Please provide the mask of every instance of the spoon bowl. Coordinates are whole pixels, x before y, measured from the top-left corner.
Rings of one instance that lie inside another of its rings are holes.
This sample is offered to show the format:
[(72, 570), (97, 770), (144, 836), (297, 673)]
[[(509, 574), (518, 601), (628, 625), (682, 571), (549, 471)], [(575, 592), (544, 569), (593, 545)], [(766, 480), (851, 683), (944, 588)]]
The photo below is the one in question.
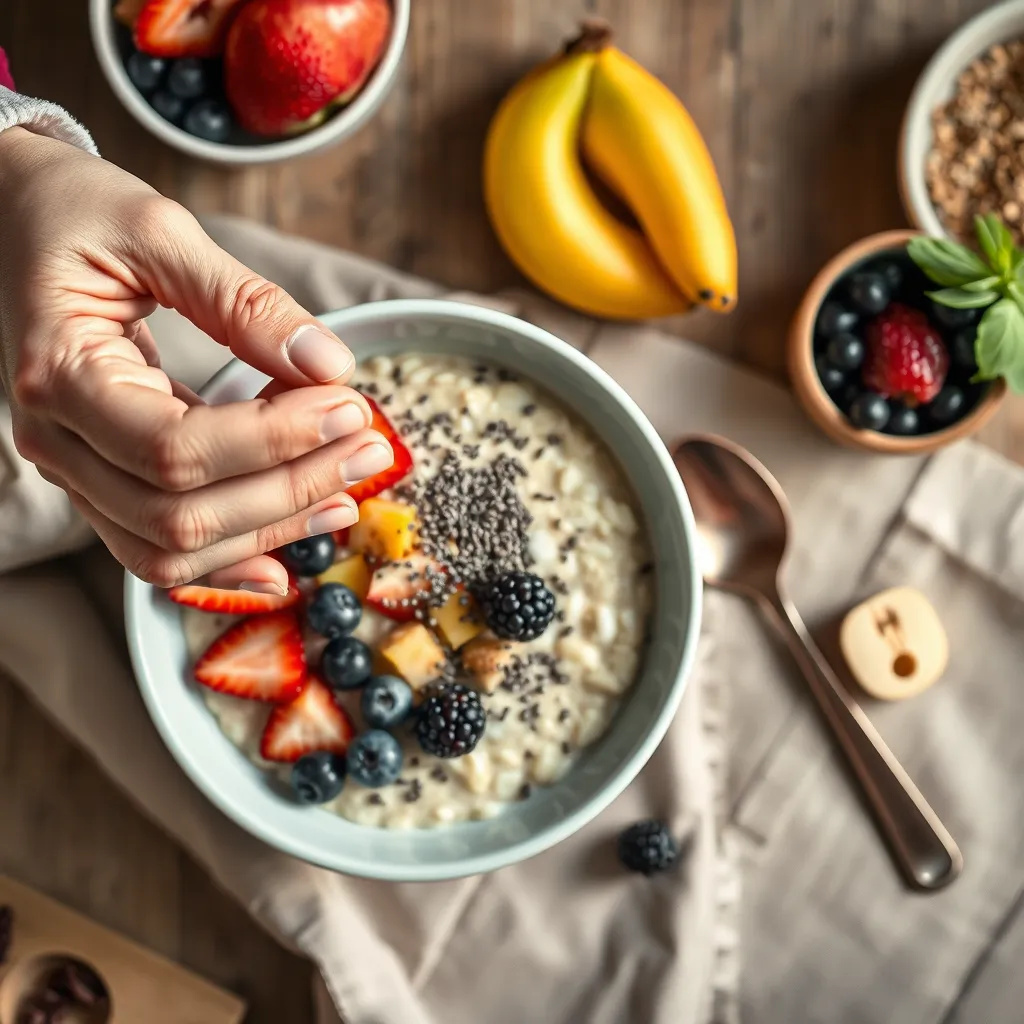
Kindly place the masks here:
[(915, 889), (933, 891), (948, 885), (962, 872), (963, 860), (957, 845), (847, 689), (841, 683), (813, 641), (795, 606), (787, 599), (780, 583), (790, 528), (789, 506), (777, 481), (749, 452), (722, 438), (706, 435), (689, 437), (678, 444), (672, 456), (688, 493), (698, 529), (701, 567), (706, 584), (738, 592), (756, 602), (789, 649), (862, 790), (895, 861), (908, 883)]
[(689, 494), (695, 515), (699, 540), (698, 555), (704, 580), (710, 585), (734, 590), (757, 600), (775, 590), (780, 566), (784, 562), (788, 536), (788, 504), (775, 479), (758, 471), (758, 465), (746, 451), (726, 440), (708, 437), (693, 437), (675, 449), (675, 462)]

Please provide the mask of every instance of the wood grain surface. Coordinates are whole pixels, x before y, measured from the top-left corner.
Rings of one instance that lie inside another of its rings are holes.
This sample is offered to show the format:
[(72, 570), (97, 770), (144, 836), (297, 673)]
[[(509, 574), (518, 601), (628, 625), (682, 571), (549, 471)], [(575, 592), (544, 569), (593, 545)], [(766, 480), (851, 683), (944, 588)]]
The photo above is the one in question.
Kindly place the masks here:
[[(902, 111), (915, 77), (939, 42), (965, 18), (988, 4), (973, 0), (413, 0), (412, 29), (401, 79), (378, 118), (341, 148), (278, 168), (226, 171), (194, 163), (154, 140), (120, 107), (101, 75), (89, 43), (85, 0), (0, 0), (0, 35), (21, 90), (62, 103), (92, 130), (104, 154), (195, 210), (239, 213), (297, 234), (360, 252), (455, 287), (485, 291), (520, 281), (487, 227), (478, 170), (485, 126), (501, 94), (532, 64), (549, 54), (582, 14), (602, 14), (614, 24), (621, 47), (663, 78), (683, 98), (706, 136), (721, 175), (740, 240), (740, 308), (728, 319), (700, 313), (671, 323), (682, 334), (781, 378), (786, 324), (816, 268), (841, 247), (867, 233), (905, 225), (895, 184), (896, 140)], [(12, 685), (0, 679), (0, 867), (246, 996), (252, 1006), (251, 1022), (302, 1024), (310, 1020), (308, 969), (268, 939), (36, 712)], [(1009, 400), (983, 439), (1016, 460), (1024, 462), (1024, 403)]]

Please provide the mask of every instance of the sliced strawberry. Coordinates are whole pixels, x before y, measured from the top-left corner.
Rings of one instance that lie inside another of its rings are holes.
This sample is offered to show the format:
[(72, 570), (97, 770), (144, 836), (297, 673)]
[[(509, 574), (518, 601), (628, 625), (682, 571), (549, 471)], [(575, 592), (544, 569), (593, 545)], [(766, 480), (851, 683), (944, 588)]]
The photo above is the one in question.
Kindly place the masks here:
[(137, 48), (147, 54), (166, 57), (212, 57), (221, 54), (232, 15), (243, 0), (147, 0), (138, 15), (135, 24), (134, 35)]
[(288, 594), (283, 596), (256, 593), (247, 591), (217, 589), (192, 584), (173, 587), (168, 592), (169, 598), (176, 603), (207, 612), (240, 615), (258, 614), (286, 609), (296, 605), (302, 596), (294, 584), (290, 586)]
[(401, 439), (398, 433), (373, 399), (365, 396), (372, 412), (371, 428), (383, 435), (390, 442), (394, 456), (393, 465), (387, 470), (361, 481), (346, 491), (358, 504), (367, 499), (375, 496), (398, 482), (410, 472), (413, 466), (412, 455)]
[(245, 619), (230, 628), (210, 646), (194, 665), (194, 676), (198, 682), (216, 691), (243, 698), (278, 703), (294, 701), (306, 685), (307, 669), (301, 628), (296, 617), (291, 612), (274, 612)]
[(416, 618), (416, 614), (430, 590), (429, 574), (442, 574), (443, 570), (437, 562), (421, 552), (417, 552), (402, 561), (387, 563), (374, 572), (364, 603), (388, 618), (398, 621), (410, 621)]
[(133, 28), (141, 11), (149, 0), (118, 0), (114, 7), (113, 12), (115, 19), (122, 24), (129, 28)]
[(355, 732), (353, 724), (345, 710), (338, 705), (330, 689), (317, 678), (311, 676), (306, 687), (297, 699), (288, 704), (278, 706), (272, 712), (261, 739), (260, 752), (263, 758), (270, 761), (293, 763), (304, 755), (318, 751), (326, 751), (339, 754), (345, 753)]

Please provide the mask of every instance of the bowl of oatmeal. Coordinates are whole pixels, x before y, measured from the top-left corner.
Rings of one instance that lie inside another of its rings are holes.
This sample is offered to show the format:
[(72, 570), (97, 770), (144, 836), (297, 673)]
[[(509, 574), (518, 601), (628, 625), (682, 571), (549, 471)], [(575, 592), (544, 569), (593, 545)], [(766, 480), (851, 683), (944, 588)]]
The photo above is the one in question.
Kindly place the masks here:
[(899, 144), (899, 184), (903, 206), (912, 225), (932, 236), (948, 235), (968, 245), (974, 245), (973, 217), (978, 214), (997, 213), (1020, 242), (1024, 239), (1024, 31), (1024, 1), (1005, 0), (982, 11), (962, 25), (937, 50), (917, 80), (905, 112)]
[[(573, 347), (522, 320), (474, 306), (428, 299), (371, 303), (322, 317), (356, 352), (360, 364), (352, 382), (367, 398), (397, 454), (394, 468), (356, 486), (361, 520), (352, 530), (298, 542), (279, 552), (295, 583), (284, 599), (186, 587), (168, 593), (126, 576), (126, 630), (140, 688), (157, 728), (180, 765), (215, 804), (250, 832), (291, 855), (348, 874), (390, 880), (437, 880), (490, 871), (541, 852), (588, 823), (627, 786), (658, 746), (681, 700), (699, 632), (701, 594), (690, 505), (668, 453), (648, 420), (610, 377)], [(267, 378), (235, 361), (211, 380), (203, 395), (214, 404), (256, 395)]]

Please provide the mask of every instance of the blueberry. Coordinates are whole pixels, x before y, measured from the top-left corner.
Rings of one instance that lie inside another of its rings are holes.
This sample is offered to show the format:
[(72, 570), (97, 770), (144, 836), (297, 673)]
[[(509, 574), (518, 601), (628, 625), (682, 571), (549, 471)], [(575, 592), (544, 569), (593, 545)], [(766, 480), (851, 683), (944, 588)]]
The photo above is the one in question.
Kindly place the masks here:
[(126, 61), (126, 70), (133, 84), (142, 92), (148, 92), (154, 89), (160, 83), (166, 68), (166, 62), (163, 58), (151, 56), (138, 51), (133, 51)]
[(361, 620), (362, 607), (355, 593), (346, 586), (336, 583), (326, 583), (317, 590), (307, 609), (307, 622), (314, 631), (326, 637), (340, 636), (353, 632)]
[(413, 705), (413, 691), (404, 680), (394, 676), (386, 675), (373, 678), (367, 684), (361, 696), (361, 711), (367, 725), (379, 729), (393, 729), (408, 717)]
[(185, 117), (184, 126), (189, 133), (211, 142), (222, 142), (226, 140), (231, 130), (231, 117), (226, 107), (217, 101), (205, 99), (198, 102), (189, 110)]
[(172, 63), (167, 82), (168, 87), (172, 93), (184, 100), (191, 100), (200, 97), (206, 90), (206, 78), (203, 66), (199, 60), (192, 58), (183, 58)]
[(963, 410), (965, 403), (964, 393), (960, 388), (953, 386), (945, 386), (927, 407), (930, 418), (937, 424), (948, 424), (958, 417)]
[(827, 337), (852, 330), (858, 322), (858, 317), (856, 313), (845, 308), (833, 299), (825, 303), (819, 312), (816, 325), (819, 333)]
[(179, 123), (185, 108), (185, 104), (180, 98), (168, 92), (158, 91), (153, 94), (150, 100), (151, 106), (163, 118), (173, 123)]
[(343, 756), (324, 751), (318, 751), (301, 757), (292, 768), (291, 777), (291, 784), (298, 802), (305, 804), (320, 804), (331, 800), (338, 796), (343, 787), (346, 769), (346, 762)]
[(872, 316), (882, 312), (889, 304), (891, 296), (890, 289), (886, 281), (880, 274), (868, 271), (862, 271), (853, 274), (849, 280), (847, 288), (849, 297), (854, 306), (861, 312), (866, 315)]
[(976, 329), (972, 326), (957, 332), (953, 337), (950, 347), (953, 363), (959, 368), (973, 375), (977, 370), (977, 364), (975, 354), (975, 344), (977, 333)]
[(891, 295), (899, 290), (903, 282), (903, 269), (898, 261), (892, 260), (885, 260), (875, 264), (872, 268), (876, 274), (882, 277), (889, 289)]
[(839, 391), (845, 380), (845, 375), (841, 370), (831, 365), (824, 356), (819, 356), (816, 360), (816, 371), (822, 385), (828, 393), (833, 394)]
[(321, 660), (321, 671), (328, 683), (336, 689), (355, 689), (365, 684), (372, 674), (372, 656), (369, 647), (361, 641), (351, 636), (337, 636), (332, 638), (324, 649)]
[(840, 370), (853, 370), (858, 368), (864, 360), (865, 352), (865, 347), (862, 341), (852, 334), (844, 332), (833, 336), (829, 341), (826, 351), (826, 356), (829, 363)]
[(350, 744), (347, 756), (349, 773), (352, 779), (363, 786), (375, 788), (390, 784), (397, 780), (401, 772), (403, 763), (403, 753), (398, 741), (388, 732), (378, 729), (373, 729), (358, 736)]
[(857, 381), (850, 381), (842, 390), (837, 401), (838, 406), (849, 415), (849, 411), (853, 404), (862, 395), (862, 387)]
[(904, 436), (916, 434), (919, 428), (920, 422), (918, 411), (899, 404), (893, 408), (889, 421), (886, 427), (886, 431), (891, 434)]
[(332, 534), (323, 534), (293, 542), (278, 550), (287, 568), (297, 575), (306, 577), (318, 575), (328, 569), (334, 562), (335, 544)]
[(980, 318), (983, 311), (979, 309), (957, 309), (932, 301), (931, 306), (931, 314), (936, 322), (947, 329), (960, 329), (975, 324)]
[(870, 392), (866, 392), (859, 395), (852, 403), (849, 410), (849, 417), (854, 424), (863, 429), (879, 431), (885, 427), (889, 419), (890, 411), (887, 401), (880, 395)]

